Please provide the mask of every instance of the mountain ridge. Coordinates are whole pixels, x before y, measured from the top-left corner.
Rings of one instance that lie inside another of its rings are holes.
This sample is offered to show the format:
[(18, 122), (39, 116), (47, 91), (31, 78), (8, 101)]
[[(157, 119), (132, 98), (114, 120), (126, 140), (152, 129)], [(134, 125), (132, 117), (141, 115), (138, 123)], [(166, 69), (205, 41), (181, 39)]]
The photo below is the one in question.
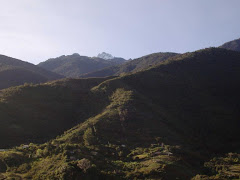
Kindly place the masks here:
[(148, 55), (132, 60), (128, 61), (125, 63), (121, 65), (114, 66), (106, 68), (93, 72), (82, 75), (81, 77), (99, 77), (114, 76), (127, 73), (132, 73), (146, 69), (152, 66), (154, 66), (171, 57), (173, 57), (180, 54), (167, 52), (165, 53), (156, 53)]
[(38, 66), (39, 66), (48, 70), (51, 71), (61, 74), (67, 77), (69, 77), (76, 78), (85, 73), (91, 72), (96, 70), (115, 65), (125, 63), (126, 60), (122, 59), (124, 58), (116, 58), (108, 60), (105, 60), (101, 58), (95, 57), (79, 56), (81, 55), (74, 53), (76, 54), (64, 56), (66, 55), (64, 55), (56, 58), (52, 58), (44, 62), (39, 63)]
[(17, 59), (9, 57), (4, 55), (0, 55), (0, 72), (1, 76), (0, 80), (1, 82), (0, 89), (6, 88), (19, 85), (26, 83), (41, 83), (52, 80), (63, 78), (64, 77), (53, 72), (48, 71), (30, 63)]

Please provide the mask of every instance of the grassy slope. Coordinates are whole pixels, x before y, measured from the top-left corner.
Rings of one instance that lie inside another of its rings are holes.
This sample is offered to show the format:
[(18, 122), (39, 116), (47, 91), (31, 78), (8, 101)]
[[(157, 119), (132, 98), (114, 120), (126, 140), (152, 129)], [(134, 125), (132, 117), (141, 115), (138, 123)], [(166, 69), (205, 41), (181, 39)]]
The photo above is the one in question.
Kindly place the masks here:
[[(204, 164), (205, 169), (206, 167), (205, 173), (196, 175), (193, 179), (194, 180), (198, 180), (200, 179), (205, 180), (224, 179), (236, 179), (236, 180), (240, 178), (240, 154), (234, 153), (229, 153), (221, 157), (215, 157), (209, 161)], [(207, 175), (202, 175), (204, 174), (209, 174)]]
[[(163, 63), (157, 67), (130, 75), (107, 80), (92, 88), (90, 95), (99, 113), (91, 113), (91, 116), (84, 121), (55, 139), (41, 145), (32, 144), (26, 149), (19, 147), (12, 151), (0, 153), (0, 164), (3, 168), (2, 175), (8, 177), (19, 176), (31, 179), (73, 179), (88, 178), (119, 179), (123, 178), (130, 179), (136, 178), (141, 179), (189, 179), (202, 172), (203, 162), (214, 156), (220, 155), (226, 152), (239, 150), (239, 113), (238, 109), (240, 82), (239, 76), (240, 70), (240, 53), (221, 49), (208, 49), (186, 54)], [(237, 160), (233, 168), (240, 166)]]
[(93, 72), (82, 75), (82, 77), (103, 77), (117, 75), (134, 72), (140, 71), (154, 66), (167, 59), (171, 57), (173, 57), (177, 55), (176, 53), (155, 53), (136, 59), (132, 60), (124, 64), (116, 66), (114, 66), (102, 69), (95, 72)]
[[(178, 120), (172, 123), (180, 130), (188, 135), (192, 135), (197, 138), (202, 137), (208, 147), (207, 141), (211, 146), (211, 138), (213, 138), (213, 142), (216, 142), (216, 136), (221, 137), (225, 139), (229, 138), (229, 141), (235, 140), (239, 137), (233, 133), (238, 133), (237, 128), (240, 122), (238, 120), (239, 116), (238, 107), (240, 83), (239, 75), (240, 69), (239, 53), (220, 49), (208, 49), (181, 56), (178, 61), (166, 62), (160, 66), (141, 73), (134, 74), (131, 76), (127, 76), (123, 79), (146, 97), (164, 109), (164, 112), (173, 116)], [(189, 131), (185, 130), (189, 125)], [(221, 138), (217, 141), (221, 142)]]
[(11, 88), (0, 91), (0, 144), (1, 148), (28, 142), (42, 142), (54, 137), (67, 129), (72, 127), (86, 118), (90, 116), (95, 112), (98, 112), (93, 103), (89, 102), (92, 100), (89, 96), (89, 89), (94, 86), (95, 86), (106, 79), (101, 78), (97, 78), (93, 79), (85, 79), (77, 80), (73, 79), (63, 80), (37, 85), (25, 85)]
[(118, 58), (112, 61), (99, 58), (92, 58), (84, 56), (81, 56), (77, 54), (73, 54), (73, 55), (66, 56), (62, 56), (57, 58), (50, 59), (44, 62), (43, 62), (38, 65), (39, 66), (48, 70), (51, 71), (61, 74), (67, 77), (78, 77), (83, 74), (91, 72), (96, 71), (103, 68), (116, 65), (118, 64), (122, 64), (124, 62), (122, 59)]

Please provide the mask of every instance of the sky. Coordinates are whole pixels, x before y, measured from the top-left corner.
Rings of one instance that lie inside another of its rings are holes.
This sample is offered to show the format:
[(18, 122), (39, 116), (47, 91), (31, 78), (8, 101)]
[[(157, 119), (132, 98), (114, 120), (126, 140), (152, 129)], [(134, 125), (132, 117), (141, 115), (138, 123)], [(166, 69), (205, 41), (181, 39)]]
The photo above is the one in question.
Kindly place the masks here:
[(0, 54), (16, 58), (36, 64), (47, 59), (75, 53), (88, 56), (95, 56), (101, 52), (107, 52), (117, 57), (122, 57), (127, 59), (132, 58), (132, 59), (156, 52), (176, 52), (180, 53), (189, 52), (208, 47), (218, 46), (228, 41), (240, 38), (240, 0), (0, 0), (1, 5), (0, 18)]

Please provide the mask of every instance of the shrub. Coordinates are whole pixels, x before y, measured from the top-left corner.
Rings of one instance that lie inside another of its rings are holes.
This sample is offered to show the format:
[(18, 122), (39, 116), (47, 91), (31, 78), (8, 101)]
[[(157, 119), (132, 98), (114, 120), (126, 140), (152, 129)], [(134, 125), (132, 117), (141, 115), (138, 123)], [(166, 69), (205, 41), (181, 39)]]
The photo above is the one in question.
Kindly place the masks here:
[(95, 139), (92, 128), (87, 128), (89, 129), (85, 130), (83, 137), (84, 141), (84, 144), (87, 146), (94, 144), (95, 140)]
[(77, 166), (85, 172), (91, 167), (91, 163), (88, 159), (84, 158), (80, 160), (79, 159)]
[(17, 170), (18, 173), (25, 173), (31, 169), (31, 166), (29, 164), (25, 163), (21, 165), (20, 165)]

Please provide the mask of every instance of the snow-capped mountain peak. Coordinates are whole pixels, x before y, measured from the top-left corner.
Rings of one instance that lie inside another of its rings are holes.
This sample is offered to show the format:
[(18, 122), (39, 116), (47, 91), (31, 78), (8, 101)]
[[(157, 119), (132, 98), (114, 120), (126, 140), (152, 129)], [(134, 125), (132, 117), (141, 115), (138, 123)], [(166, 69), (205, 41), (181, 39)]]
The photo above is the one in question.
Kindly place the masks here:
[(114, 55), (113, 57), (112, 55), (105, 52), (103, 52), (99, 54), (98, 55), (97, 57), (107, 60), (114, 59)]

